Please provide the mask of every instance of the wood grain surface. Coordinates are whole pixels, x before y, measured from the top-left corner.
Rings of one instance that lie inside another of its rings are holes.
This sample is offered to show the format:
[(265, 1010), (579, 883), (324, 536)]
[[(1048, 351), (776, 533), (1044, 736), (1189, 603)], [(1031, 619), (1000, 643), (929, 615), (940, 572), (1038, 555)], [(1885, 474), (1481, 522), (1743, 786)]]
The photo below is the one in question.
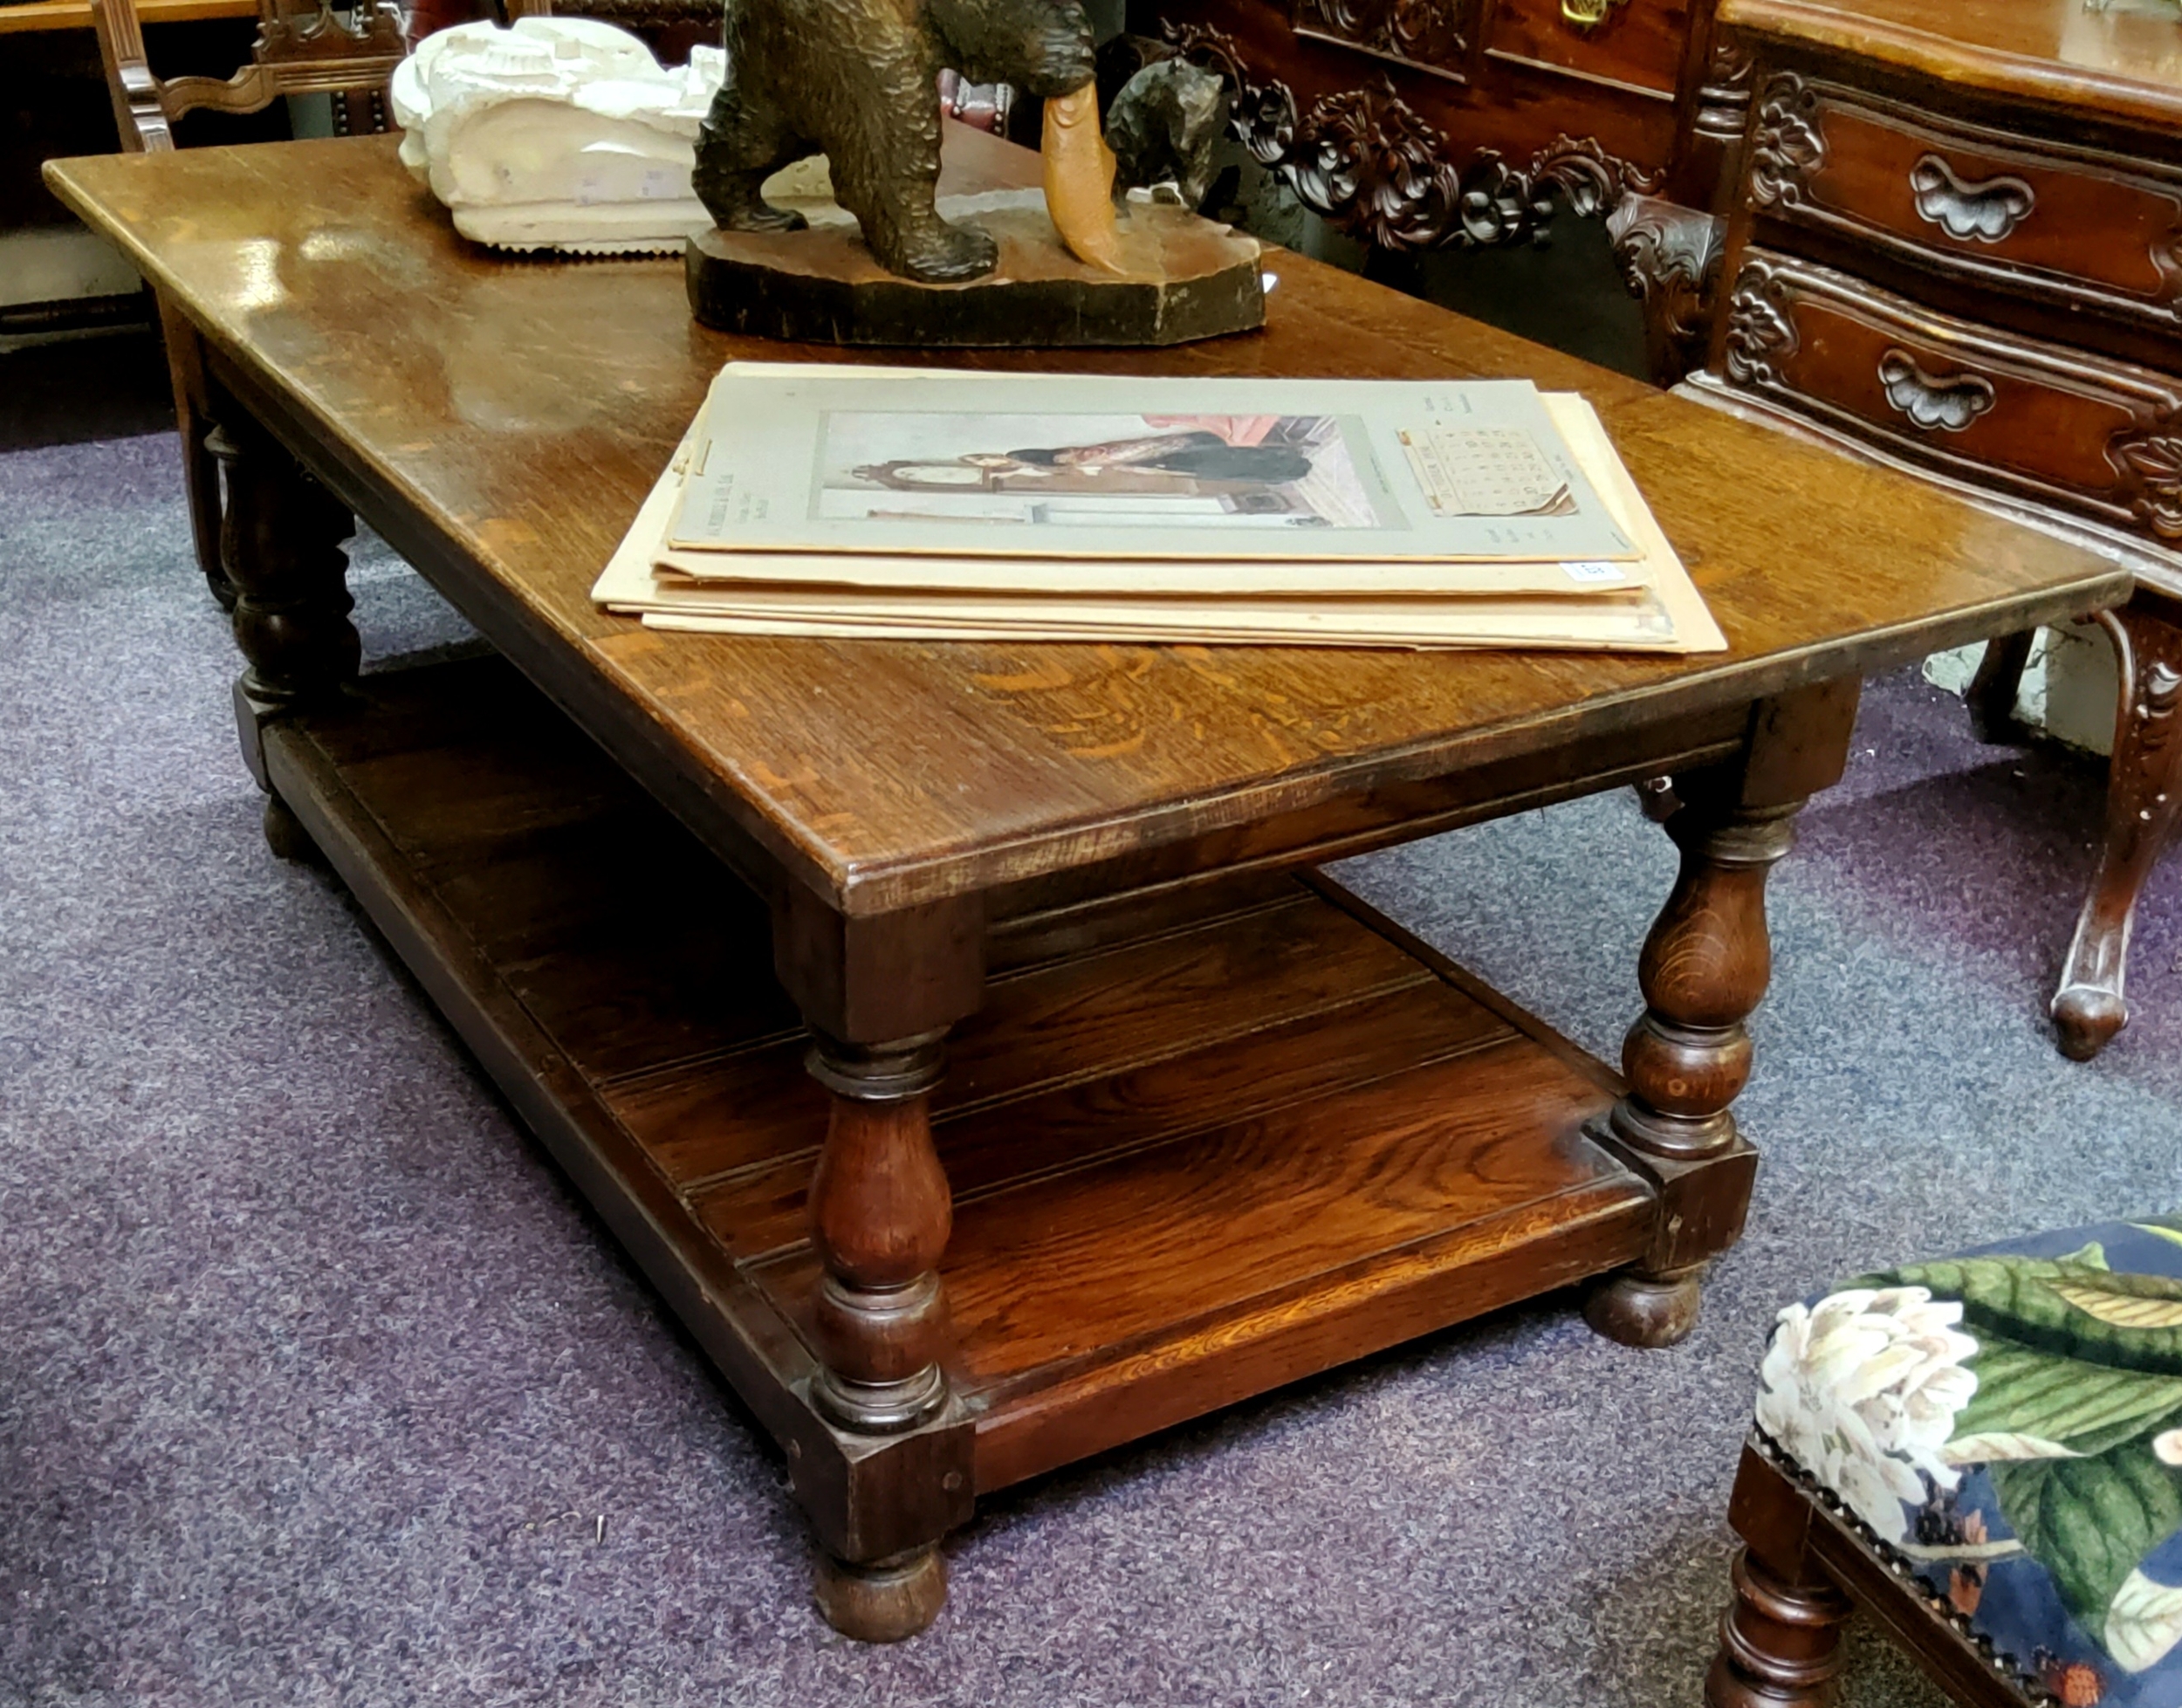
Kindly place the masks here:
[[(1706, 711), (2117, 600), (2127, 578), (2112, 562), (1913, 484), (1669, 396), (1304, 259), (1276, 251), (1266, 331), (1161, 353), (978, 355), (976, 365), (1120, 373), (1369, 377), (1523, 376), (1590, 396), (1732, 641), (1728, 655), (1691, 659), (1232, 649), (841, 643), (656, 634), (594, 609), (587, 590), (725, 359), (823, 353), (725, 338), (690, 322), (677, 262), (510, 260), (466, 245), (378, 138), (58, 161), (47, 172), (63, 198), (118, 243), (204, 334), (215, 374), (648, 785), (731, 857), (737, 837), (844, 913), (877, 915)], [(957, 127), (958, 184), (1020, 179), (1031, 157)]]
[(2171, 15), (2161, 8), (2090, 8), (2077, 0), (1719, 0), (1716, 23), (1729, 30), (1787, 34), (1904, 71), (2094, 119), (2132, 120), (2172, 127), (2182, 121), (2182, 42)]
[[(943, 1355), (950, 1388), (974, 1418), (976, 1487), (986, 1490), (1503, 1303), (1615, 1267), (1642, 1250), (1657, 1211), (1652, 1189), (1589, 1136), (1622, 1087), (1615, 1076), (1321, 880), (1282, 876), (1215, 886), (1178, 916), (1163, 896), (1112, 909), (1060, 941), (1046, 926), (995, 932), (1002, 946), (985, 1008), (958, 1028), (930, 1109), (931, 1139), (953, 1196), (953, 1235), (939, 1264), (954, 1330)], [(807, 1200), (830, 1110), (803, 1067), (811, 1041), (765, 973), (764, 907), (501, 660), (485, 658), (363, 677), (353, 696), (267, 726), (271, 780), (501, 1083), (778, 1437), (819, 1448), (793, 1386), (811, 1373), (820, 1262)]]

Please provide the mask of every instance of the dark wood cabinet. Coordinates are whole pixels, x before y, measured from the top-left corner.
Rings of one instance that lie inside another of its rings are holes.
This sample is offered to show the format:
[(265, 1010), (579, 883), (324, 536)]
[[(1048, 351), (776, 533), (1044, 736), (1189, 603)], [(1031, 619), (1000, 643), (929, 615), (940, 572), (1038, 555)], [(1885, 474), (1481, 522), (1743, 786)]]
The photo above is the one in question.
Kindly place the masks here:
[(1236, 131), (1256, 160), (1275, 172), (1309, 209), (1367, 244), (1396, 252), (1540, 241), (1557, 213), (1606, 218), (1630, 288), (1644, 298), (1657, 377), (1676, 379), (1701, 353), (1699, 300), (1718, 253), (1710, 215), (1730, 141), (1742, 134), (1749, 65), (1712, 49), (1712, 0), (1142, 0), (1129, 13), (1132, 30), (1224, 74), (1236, 95)]
[[(1991, 11), (1924, 0), (1720, 0), (1716, 51), (1749, 67), (1753, 105), (1725, 183), (1719, 299), (1708, 312), (1708, 358), (1688, 388), (1717, 401), (2064, 527), (2089, 530), (2131, 558), (2139, 589), (2128, 610), (2106, 618), (2121, 678), (2105, 846), (2052, 1007), (2064, 1050), (2081, 1058), (2096, 1053), (2126, 1020), (2124, 977), (2134, 902), (2182, 808), (2182, 744), (2171, 739), (2182, 681), (2182, 25), (2173, 17), (2048, 0)], [(2004, 671), (1990, 685), (2012, 699)]]

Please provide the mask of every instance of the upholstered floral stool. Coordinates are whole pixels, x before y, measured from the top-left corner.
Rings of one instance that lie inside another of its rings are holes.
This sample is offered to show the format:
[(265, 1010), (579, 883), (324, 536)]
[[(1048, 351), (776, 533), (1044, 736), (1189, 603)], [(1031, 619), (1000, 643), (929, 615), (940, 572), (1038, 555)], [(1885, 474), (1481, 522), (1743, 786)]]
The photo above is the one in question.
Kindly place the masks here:
[(1745, 1542), (1706, 1693), (1712, 1708), (1815, 1708), (1828, 1697), (1842, 1622), (1860, 1609), (1913, 1651), (1941, 1686), (1966, 1704), (2062, 1703), (2072, 1708), (2182, 1708), (2182, 1216), (2073, 1229), (1873, 1275), (1781, 1313), (1764, 1362), (1754, 1427), (1736, 1483), (1730, 1519)]

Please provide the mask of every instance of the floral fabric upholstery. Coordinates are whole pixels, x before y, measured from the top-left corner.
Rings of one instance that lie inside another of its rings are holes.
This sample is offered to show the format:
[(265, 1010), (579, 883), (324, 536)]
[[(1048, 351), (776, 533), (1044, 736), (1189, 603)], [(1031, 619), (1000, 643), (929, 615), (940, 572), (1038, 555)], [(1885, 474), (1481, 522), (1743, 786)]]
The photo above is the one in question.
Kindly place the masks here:
[(2016, 1665), (2074, 1708), (2182, 1708), (2182, 1215), (2072, 1229), (1872, 1275), (1781, 1313), (1764, 1360), (1756, 1422), (1779, 1449), (1827, 1489)]

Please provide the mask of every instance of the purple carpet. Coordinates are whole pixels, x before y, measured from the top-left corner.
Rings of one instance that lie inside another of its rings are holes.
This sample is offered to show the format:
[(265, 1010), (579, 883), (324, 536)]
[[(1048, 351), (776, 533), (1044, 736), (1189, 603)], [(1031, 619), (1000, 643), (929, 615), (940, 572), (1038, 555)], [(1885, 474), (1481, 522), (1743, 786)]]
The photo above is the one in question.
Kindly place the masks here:
[[(1693, 1340), (1663, 1355), (1606, 1345), (1559, 1298), (1366, 1362), (992, 1501), (951, 1545), (953, 1603), (923, 1638), (884, 1650), (845, 1643), (806, 1604), (803, 1529), (772, 1452), (330, 879), (271, 857), (230, 729), (231, 643), (192, 566), (171, 436), (0, 454), (0, 1704), (858, 1705), (1488, 1705), (1499, 1708), (1694, 1708), (1726, 1584), (1725, 1505), (1764, 1330), (1778, 1304), (1857, 1268), (2037, 1227), (2182, 1206), (2182, 916), (2172, 870), (2153, 884), (2131, 968), (2137, 1019), (2096, 1065), (2059, 1059), (2041, 1013), (2090, 861), (2100, 788), (2091, 767), (1970, 741), (1959, 704), (1904, 674), (1871, 686), (1849, 780), (1815, 810), (1774, 885), (1777, 967), (1743, 1118), (1767, 1157), (1747, 1238), (1720, 1267)], [(1671, 878), (1671, 848), (1619, 793), (1414, 846), (1344, 868), (1348, 881), (1596, 1050), (1611, 1050), (1635, 1007), (1636, 947)], [(459, 638), (460, 623), (383, 551), (360, 549), (355, 583), (367, 649), (380, 658)], [(1858, 1640), (1841, 1700), (1849, 1708), (1939, 1700), (1884, 1643)]]

